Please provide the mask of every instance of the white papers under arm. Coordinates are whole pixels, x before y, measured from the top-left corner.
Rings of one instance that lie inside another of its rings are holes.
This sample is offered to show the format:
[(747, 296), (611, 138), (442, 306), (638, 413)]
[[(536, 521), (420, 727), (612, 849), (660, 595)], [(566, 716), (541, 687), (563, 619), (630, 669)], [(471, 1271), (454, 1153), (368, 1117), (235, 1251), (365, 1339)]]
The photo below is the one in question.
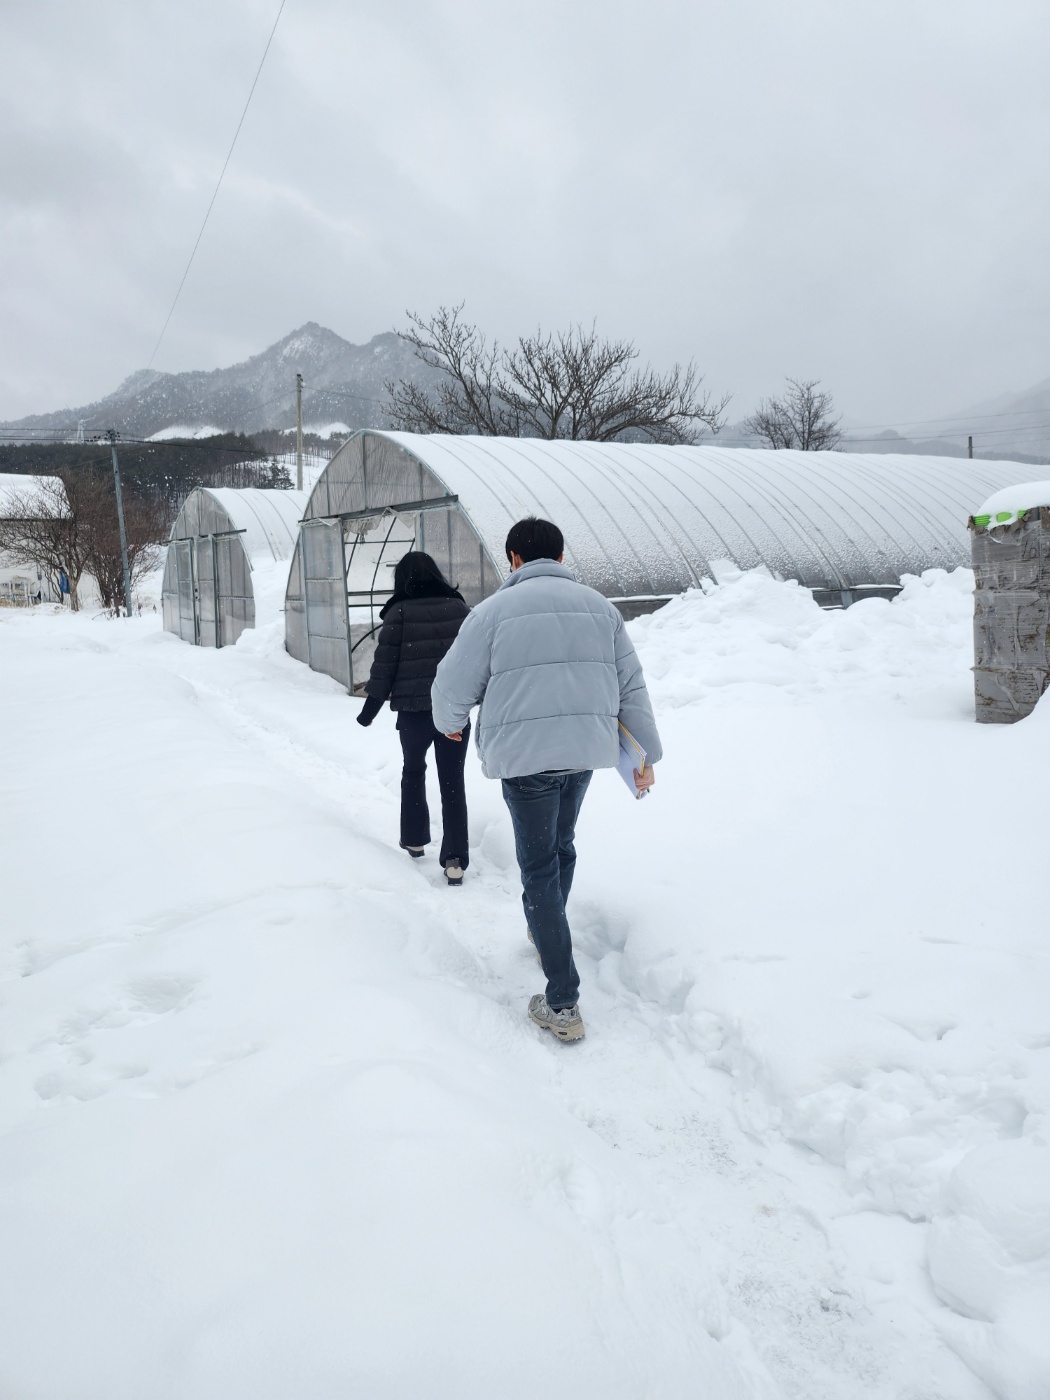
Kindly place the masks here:
[(621, 722), (619, 728), (619, 754), (617, 770), (625, 783), (636, 798), (641, 798), (647, 795), (647, 790), (638, 790), (635, 769), (640, 773), (644, 772), (647, 754)]

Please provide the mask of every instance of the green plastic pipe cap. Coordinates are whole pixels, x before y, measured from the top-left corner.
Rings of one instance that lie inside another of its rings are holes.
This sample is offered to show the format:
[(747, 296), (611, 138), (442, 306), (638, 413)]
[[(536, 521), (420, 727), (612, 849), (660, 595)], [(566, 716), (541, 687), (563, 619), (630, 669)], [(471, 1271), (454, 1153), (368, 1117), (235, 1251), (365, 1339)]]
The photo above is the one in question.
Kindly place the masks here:
[(1004, 523), (1012, 519), (1015, 513), (1012, 511), (1001, 511), (996, 514), (996, 523)]
[(977, 527), (981, 528), (986, 527), (989, 525), (991, 517), (987, 514), (983, 514), (974, 516), (974, 522)]

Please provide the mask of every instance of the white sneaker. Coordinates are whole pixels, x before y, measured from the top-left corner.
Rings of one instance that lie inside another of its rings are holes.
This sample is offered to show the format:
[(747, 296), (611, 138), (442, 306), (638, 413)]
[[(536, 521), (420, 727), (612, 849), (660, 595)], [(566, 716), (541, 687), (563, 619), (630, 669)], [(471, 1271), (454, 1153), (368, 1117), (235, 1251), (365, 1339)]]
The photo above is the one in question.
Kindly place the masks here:
[(574, 1041), (585, 1037), (584, 1024), (577, 1005), (556, 1011), (552, 1010), (543, 994), (536, 994), (529, 999), (528, 1014), (531, 1020), (539, 1027), (550, 1030), (560, 1041)]

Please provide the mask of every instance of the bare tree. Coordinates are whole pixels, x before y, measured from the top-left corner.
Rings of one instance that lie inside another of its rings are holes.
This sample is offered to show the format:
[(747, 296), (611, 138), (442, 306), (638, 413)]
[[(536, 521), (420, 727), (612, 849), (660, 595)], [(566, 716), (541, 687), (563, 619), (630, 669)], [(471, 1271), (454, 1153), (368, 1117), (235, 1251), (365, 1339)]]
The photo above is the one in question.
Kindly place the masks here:
[(53, 592), (58, 593), (60, 577), (64, 573), (68, 580), (72, 610), (79, 609), (78, 586), (87, 567), (88, 553), (88, 534), (82, 501), (75, 491), (71, 500), (64, 481), (61, 476), (28, 477), (25, 489), (9, 494), (4, 517), (0, 522), (0, 551), (15, 564), (38, 566), (47, 577)]
[(782, 397), (762, 401), (755, 413), (743, 422), (745, 429), (763, 440), (770, 448), (815, 451), (833, 449), (841, 439), (840, 420), (831, 416), (834, 410), (831, 394), (818, 390), (819, 380), (801, 381), (787, 378), (788, 389)]
[(387, 384), (387, 412), (401, 430), (417, 432), (674, 443), (695, 442), (705, 430), (715, 434), (723, 424), (728, 395), (716, 401), (700, 388), (702, 380), (692, 363), (661, 377), (650, 368), (634, 369), (638, 353), (632, 342), (602, 340), (593, 327), (520, 338), (513, 349), (507, 350), (461, 318), (462, 306), (442, 308), (427, 321), (409, 312), (410, 327), (400, 334), (412, 344), (419, 359), (439, 376), (432, 389), (407, 380)]
[[(26, 489), (9, 495), (4, 519), (0, 520), (0, 550), (15, 563), (38, 566), (47, 576), (54, 592), (58, 593), (60, 576), (64, 573), (69, 583), (71, 608), (79, 610), (79, 588), (85, 572), (95, 577), (104, 607), (112, 609), (124, 604), (123, 572), (113, 482), (104, 464), (92, 464), (61, 470), (53, 477), (27, 477)], [(166, 533), (167, 513), (164, 501), (157, 495), (125, 491), (124, 502), (131, 583), (155, 562)]]
[[(88, 530), (87, 568), (97, 584), (103, 607), (111, 611), (129, 611), (130, 603), (125, 597), (122, 554), (112, 479), (101, 478), (90, 503), (91, 512)], [(123, 498), (127, 552), (132, 591), (137, 580), (158, 562), (162, 542), (167, 534), (167, 512), (163, 501), (152, 495), (126, 491)]]

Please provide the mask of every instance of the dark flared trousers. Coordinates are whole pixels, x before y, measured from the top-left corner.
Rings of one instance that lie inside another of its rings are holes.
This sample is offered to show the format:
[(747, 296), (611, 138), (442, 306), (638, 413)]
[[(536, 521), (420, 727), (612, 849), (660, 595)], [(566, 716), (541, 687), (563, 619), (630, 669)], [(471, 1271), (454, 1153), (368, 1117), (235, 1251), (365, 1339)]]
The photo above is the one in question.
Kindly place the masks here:
[(470, 728), (469, 724), (465, 727), (461, 742), (448, 739), (434, 727), (432, 711), (398, 711), (397, 726), (404, 757), (401, 791), (401, 846), (423, 846), (431, 841), (430, 817), (426, 794), (426, 756), (433, 744), (440, 791), (442, 815), (442, 839), (439, 858), (443, 867), (451, 858), (457, 858), (465, 870), (469, 863), (468, 832), (464, 772)]
[(574, 841), (576, 821), (592, 775), (591, 771), (555, 774), (545, 773), (502, 780), (502, 787), (514, 830), (516, 852), (523, 888), (523, 908), (547, 981), (546, 998), (554, 1011), (574, 1005), (578, 1000), (579, 980), (573, 957), (571, 937), (565, 908), (572, 885), (576, 856)]

